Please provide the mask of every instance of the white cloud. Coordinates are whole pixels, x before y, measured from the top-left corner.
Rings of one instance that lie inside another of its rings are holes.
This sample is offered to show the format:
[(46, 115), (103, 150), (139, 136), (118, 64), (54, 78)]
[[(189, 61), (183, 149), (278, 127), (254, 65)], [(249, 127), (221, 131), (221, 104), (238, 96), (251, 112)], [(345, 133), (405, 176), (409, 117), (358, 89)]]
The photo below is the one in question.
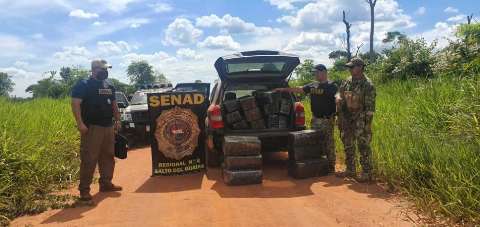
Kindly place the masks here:
[(437, 47), (441, 48), (445, 47), (449, 44), (449, 40), (456, 40), (455, 33), (458, 25), (453, 24), (449, 24), (445, 22), (439, 22), (437, 23), (436, 23), (434, 28), (428, 31), (415, 35), (415, 37), (420, 38), (424, 38), (426, 41), (431, 42), (437, 41)]
[(94, 26), (102, 26), (106, 24), (106, 22), (100, 21), (95, 21), (95, 22), (91, 24)]
[(294, 5), (294, 3), (310, 1), (308, 0), (264, 0), (270, 3), (272, 5), (277, 7), (278, 9), (283, 10), (293, 10), (297, 8)]
[(126, 8), (127, 10), (128, 5), (133, 3), (143, 1), (141, 0), (87, 0), (91, 3), (95, 5), (99, 5), (109, 10), (117, 13), (125, 10)]
[(13, 56), (17, 55), (21, 51), (25, 50), (26, 46), (27, 46), (25, 42), (23, 41), (18, 37), (9, 35), (4, 35), (0, 34), (0, 57), (3, 56)]
[(18, 68), (23, 69), (27, 68), (30, 64), (28, 62), (22, 61), (16, 61), (14, 64), (14, 66)]
[(169, 45), (177, 46), (181, 46), (193, 43), (202, 35), (202, 31), (194, 27), (190, 20), (183, 18), (177, 18), (171, 23), (170, 23), (165, 31), (165, 35), (164, 44)]
[(76, 9), (72, 11), (69, 14), (70, 17), (74, 17), (83, 19), (87, 19), (98, 18), (99, 16), (98, 14), (94, 13), (85, 12), (84, 10), (80, 9)]
[[(334, 25), (342, 22), (342, 10), (345, 10), (347, 14), (347, 19), (352, 23), (361, 22), (370, 20), (370, 11), (368, 5), (365, 1), (351, 0), (325, 0), (307, 4), (293, 15), (287, 15), (276, 20), (279, 22), (283, 22), (298, 30), (307, 31), (311, 30), (316, 31), (330, 31)], [(411, 27), (415, 25), (412, 21), (410, 16), (406, 15), (395, 0), (385, 0), (377, 2), (375, 13), (376, 22), (395, 23), (398, 29)]]
[(423, 7), (419, 7), (415, 12), (416, 15), (420, 15), (420, 16), (425, 14), (426, 12), (426, 8), (422, 6)]
[(329, 33), (315, 32), (301, 32), (298, 36), (291, 40), (286, 47), (285, 50), (290, 51), (303, 51), (309, 49), (313, 47), (319, 47), (323, 48), (332, 49), (336, 47), (338, 43), (336, 38), (333, 34)]
[(150, 20), (146, 18), (133, 18), (126, 21), (130, 24), (130, 28), (138, 28), (146, 24), (150, 23)]
[(458, 9), (450, 6), (446, 8), (445, 8), (444, 12), (447, 13), (457, 13), (460, 11)]
[(158, 3), (148, 5), (155, 11), (153, 12), (160, 13), (169, 12), (173, 10), (173, 8), (170, 4), (163, 2), (156, 2)]
[(212, 14), (208, 16), (203, 16), (196, 19), (196, 26), (199, 27), (212, 28), (217, 28), (221, 29), (223, 33), (237, 34), (240, 33), (255, 33), (260, 35), (269, 34), (273, 33), (275, 30), (269, 27), (259, 27), (252, 23), (246, 22), (240, 18), (232, 16), (228, 13), (221, 18), (214, 14)]
[(99, 53), (100, 54), (104, 56), (115, 55), (131, 52), (130, 51), (135, 48), (128, 44), (127, 42), (123, 41), (111, 42), (113, 41), (101, 41), (97, 42), (97, 49)]
[(199, 47), (211, 49), (220, 49), (229, 50), (231, 51), (236, 50), (240, 48), (240, 44), (234, 41), (232, 37), (228, 35), (222, 35), (218, 36), (210, 36), (208, 37), (203, 41), (198, 44)]
[(72, 46), (70, 47), (65, 47), (64, 46), (63, 51), (57, 52), (54, 53), (53, 57), (57, 62), (59, 64), (76, 64), (74, 65), (83, 64), (88, 64), (89, 60), (90, 59), (92, 55), (90, 51), (87, 48), (79, 46)]
[(457, 23), (462, 21), (466, 22), (467, 20), (467, 16), (463, 14), (459, 14), (461, 15), (458, 15), (451, 17), (447, 19), (448, 22), (452, 22)]
[(192, 49), (188, 48), (180, 48), (182, 49), (178, 49), (176, 52), (177, 57), (184, 59), (195, 59), (197, 60), (202, 58), (202, 56), (196, 53), (196, 51)]

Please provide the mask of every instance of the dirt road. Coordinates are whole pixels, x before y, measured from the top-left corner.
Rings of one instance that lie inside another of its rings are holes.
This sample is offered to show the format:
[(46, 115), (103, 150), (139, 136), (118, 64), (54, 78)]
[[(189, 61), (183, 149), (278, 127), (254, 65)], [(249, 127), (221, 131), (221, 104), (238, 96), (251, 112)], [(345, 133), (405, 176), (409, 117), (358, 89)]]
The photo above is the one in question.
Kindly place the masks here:
[(40, 225), (73, 226), (214, 226), (295, 226), (413, 226), (414, 224), (407, 221), (398, 202), (378, 186), (353, 183), (332, 176), (301, 180), (295, 180), (288, 177), (282, 155), (266, 158), (263, 185), (230, 187), (223, 184), (219, 169), (211, 170), (207, 174), (201, 173), (193, 175), (165, 177), (150, 177), (151, 171), (150, 149), (145, 148), (130, 152), (128, 159), (117, 162), (115, 182), (125, 188), (121, 193), (97, 193), (97, 185), (93, 186), (94, 199), (99, 205), (92, 207), (81, 207), (49, 211), (35, 216), (19, 218), (13, 221), (12, 226)]

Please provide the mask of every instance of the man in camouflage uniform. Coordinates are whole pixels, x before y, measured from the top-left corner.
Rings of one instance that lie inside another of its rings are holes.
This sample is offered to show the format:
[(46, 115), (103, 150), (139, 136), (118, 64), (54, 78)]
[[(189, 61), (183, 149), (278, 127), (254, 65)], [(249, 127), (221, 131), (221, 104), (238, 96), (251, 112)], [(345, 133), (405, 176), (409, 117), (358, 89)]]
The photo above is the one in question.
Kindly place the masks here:
[(339, 126), (341, 133), (341, 138), (344, 146), (346, 157), (346, 171), (339, 176), (346, 177), (356, 177), (355, 154), (356, 145), (360, 153), (360, 162), (362, 166), (362, 173), (357, 179), (359, 182), (372, 181), (372, 159), (371, 161), (372, 151), (370, 145), (372, 135), (371, 126), (375, 109), (375, 101), (376, 95), (375, 88), (371, 80), (364, 75), (364, 69), (365, 65), (362, 59), (358, 58), (353, 58), (350, 62), (345, 65), (350, 69), (351, 77), (342, 83), (337, 94), (337, 106), (339, 113)]

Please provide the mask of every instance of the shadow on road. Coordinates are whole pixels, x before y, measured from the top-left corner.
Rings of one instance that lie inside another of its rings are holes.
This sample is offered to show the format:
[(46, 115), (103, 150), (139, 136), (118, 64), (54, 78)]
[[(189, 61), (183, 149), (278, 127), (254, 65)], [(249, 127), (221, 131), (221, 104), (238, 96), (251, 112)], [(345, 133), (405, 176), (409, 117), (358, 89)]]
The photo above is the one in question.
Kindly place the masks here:
[[(40, 224), (46, 224), (63, 223), (78, 219), (84, 218), (83, 214), (95, 208), (97, 206), (91, 206), (80, 205), (70, 208), (66, 208), (49, 217)], [(93, 201), (97, 204), (108, 198), (115, 198), (120, 197), (121, 194), (118, 192), (111, 192), (107, 193), (98, 193), (93, 196)]]
[(134, 192), (138, 193), (159, 193), (178, 192), (192, 190), (201, 189), (202, 181), (204, 174), (202, 171), (201, 173), (197, 173), (188, 175), (168, 176), (161, 176), (151, 177), (144, 183)]

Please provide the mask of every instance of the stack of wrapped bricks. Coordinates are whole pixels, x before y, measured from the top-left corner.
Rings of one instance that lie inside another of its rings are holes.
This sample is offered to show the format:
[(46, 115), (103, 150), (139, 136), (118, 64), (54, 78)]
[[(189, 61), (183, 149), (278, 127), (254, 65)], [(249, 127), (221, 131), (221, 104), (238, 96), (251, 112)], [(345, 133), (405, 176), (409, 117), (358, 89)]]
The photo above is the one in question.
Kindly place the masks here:
[(304, 131), (291, 132), (289, 136), (289, 160), (288, 171), (289, 175), (295, 178), (307, 178), (326, 175), (328, 174), (328, 162), (322, 149), (322, 139), (320, 135), (316, 131), (312, 130), (302, 130)]
[(224, 157), (223, 170), (223, 174), (224, 182), (229, 185), (239, 185), (258, 184), (262, 183), (263, 174), (262, 167), (261, 144), (260, 140), (256, 137), (246, 136), (225, 136), (223, 146)]
[(268, 128), (277, 129), (286, 129), (289, 125), (289, 120), (292, 115), (292, 103), (291, 98), (288, 94), (284, 94), (276, 92), (255, 92), (253, 96), (247, 96), (237, 99), (224, 101), (223, 110), (229, 128), (234, 130), (249, 129), (264, 129)]

